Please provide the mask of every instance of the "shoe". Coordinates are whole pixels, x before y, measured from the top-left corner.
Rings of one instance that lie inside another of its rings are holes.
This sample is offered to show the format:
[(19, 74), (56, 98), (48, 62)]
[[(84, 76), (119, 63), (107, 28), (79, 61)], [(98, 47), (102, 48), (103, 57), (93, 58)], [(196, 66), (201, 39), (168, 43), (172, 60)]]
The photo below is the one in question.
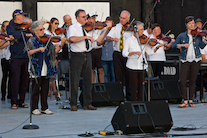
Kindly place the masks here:
[(183, 104), (179, 104), (179, 107), (182, 108), (188, 107), (188, 104), (184, 103)]
[[(58, 93), (56, 90), (55, 92), (54, 90), (53, 95), (58, 95)], [(60, 96), (62, 96), (62, 93), (60, 93), (59, 92)]]
[(28, 105), (23, 103), (17, 107), (28, 108)]
[(71, 106), (70, 110), (73, 111), (77, 111), (77, 106)]
[(2, 97), (1, 100), (5, 101), (5, 97)]
[(37, 115), (41, 115), (41, 114), (38, 109), (36, 109), (32, 111), (32, 114)]
[(189, 107), (196, 107), (193, 103), (189, 103)]
[(89, 106), (84, 106), (83, 109), (86, 110), (96, 110), (98, 109), (91, 105), (87, 105)]
[(14, 103), (11, 107), (11, 109), (18, 109), (17, 105), (15, 104)]
[(53, 114), (53, 112), (48, 109), (44, 110), (41, 110), (41, 113), (46, 114)]

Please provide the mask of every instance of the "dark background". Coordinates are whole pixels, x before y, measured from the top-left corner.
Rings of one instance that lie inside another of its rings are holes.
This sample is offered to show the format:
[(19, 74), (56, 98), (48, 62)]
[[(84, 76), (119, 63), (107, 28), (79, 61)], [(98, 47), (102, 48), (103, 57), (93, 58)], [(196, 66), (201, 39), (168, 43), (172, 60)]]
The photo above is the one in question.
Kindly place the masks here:
[[(207, 0), (22, 0), (23, 9), (25, 13), (26, 12), (29, 13), (31, 18), (34, 20), (38, 19), (37, 18), (37, 2), (110, 2), (110, 13), (112, 17), (113, 17), (115, 22), (119, 22), (119, 15), (121, 11), (125, 9), (129, 11), (131, 14), (131, 19), (135, 18), (136, 20), (140, 20), (145, 23), (149, 20), (149, 16), (151, 11), (152, 11), (154, 5), (156, 6), (155, 7), (150, 17), (150, 21), (158, 23), (161, 25), (162, 31), (164, 34), (170, 30), (175, 36), (175, 37), (180, 33), (186, 30), (184, 20), (185, 22), (185, 17), (191, 15), (195, 17), (196, 18), (200, 18), (205, 22), (207, 19)], [(176, 50), (169, 50), (166, 52), (173, 52), (171, 51), (176, 52)], [(14, 1), (16, 0), (6, 0), (9, 1)], [(67, 13), (70, 14), (74, 14), (72, 13)], [(21, 0), (17, 0), (17, 1), (21, 1)]]

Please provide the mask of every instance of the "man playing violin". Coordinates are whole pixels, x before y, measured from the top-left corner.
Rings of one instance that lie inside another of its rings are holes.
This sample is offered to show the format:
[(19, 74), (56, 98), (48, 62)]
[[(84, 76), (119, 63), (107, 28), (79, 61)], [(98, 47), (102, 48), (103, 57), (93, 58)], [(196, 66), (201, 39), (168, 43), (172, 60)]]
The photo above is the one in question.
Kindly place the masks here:
[[(92, 46), (94, 48), (91, 53), (92, 57), (92, 83), (95, 83), (94, 71), (96, 67), (99, 75), (99, 76), (98, 79), (99, 77), (99, 82), (102, 83), (104, 83), (104, 73), (101, 61), (102, 52), (102, 48), (99, 48), (101, 47), (96, 44), (98, 43), (93, 43)], [(94, 24), (96, 20), (96, 17), (99, 16), (91, 12), (90, 11), (87, 15), (88, 24), (89, 23), (90, 23)], [(98, 35), (95, 31), (94, 29), (90, 31), (87, 33), (91, 35), (91, 36), (95, 35), (98, 36)]]
[(56, 60), (56, 55), (62, 48), (66, 40), (66, 38), (65, 37), (61, 38), (61, 42), (59, 46), (56, 46), (51, 43), (53, 42), (49, 42), (49, 44), (42, 42), (40, 38), (44, 36), (44, 32), (43, 23), (40, 21), (36, 21), (32, 24), (31, 28), (35, 35), (28, 40), (27, 45), (27, 46), (29, 50), (28, 52), (31, 57), (31, 59), (34, 69), (30, 68), (32, 75), (36, 76), (37, 78), (37, 84), (35, 79), (34, 81), (33, 79), (33, 87), (34, 91), (32, 95), (32, 113), (36, 115), (40, 115), (41, 114), (38, 109), (39, 93), (41, 96), (41, 103), (42, 109), (41, 107), (41, 112), (45, 114), (53, 114), (53, 112), (48, 109), (47, 98), (49, 87), (49, 77), (53, 76), (57, 74), (56, 63), (55, 58)]
[[(105, 35), (108, 30), (108, 29), (103, 33), (99, 36), (94, 35), (90, 35), (85, 31), (84, 26), (86, 24), (87, 18), (85, 11), (81, 9), (78, 9), (75, 14), (77, 21), (77, 22), (69, 27), (69, 31), (67, 32), (67, 36), (72, 43), (71, 44), (71, 95), (71, 102), (70, 100), (71, 107), (71, 111), (77, 111), (77, 103), (78, 89), (80, 76), (82, 70), (83, 82), (83, 109), (90, 110), (96, 110), (96, 108), (91, 105), (92, 98), (91, 93), (92, 82), (91, 75), (92, 66), (91, 53), (92, 47), (91, 45), (94, 41), (98, 43), (98, 45), (102, 42)], [(107, 28), (109, 28), (113, 25), (108, 23)]]
[[(18, 107), (29, 108), (27, 107), (29, 106), (24, 103), (26, 90), (27, 89), (28, 79), (28, 59), (27, 54), (24, 49), (25, 48), (24, 41), (26, 41), (33, 35), (30, 33), (26, 33), (21, 31), (23, 30), (16, 30), (24, 21), (24, 20), (26, 13), (25, 13), (21, 10), (18, 9), (13, 12), (13, 19), (9, 25), (7, 27), (7, 33), (8, 35), (12, 35), (14, 38), (18, 40), (18, 43), (14, 43), (10, 45), (11, 59), (11, 85), (12, 83), (11, 92), (11, 109), (17, 109), (17, 105)], [(23, 38), (22, 33), (23, 33), (25, 40), (23, 40)], [(18, 97), (18, 93), (19, 95), (19, 100)]]
[(133, 31), (129, 31), (125, 30), (125, 31), (122, 29), (124, 25), (125, 25), (129, 22), (130, 18), (130, 13), (127, 11), (125, 10), (121, 12), (119, 19), (120, 19), (120, 23), (119, 23), (114, 27), (112, 28), (106, 38), (106, 41), (111, 42), (109, 41), (113, 41), (115, 42), (114, 49), (113, 57), (114, 63), (114, 69), (116, 82), (122, 82), (123, 86), (125, 85), (126, 87), (126, 96), (127, 100), (130, 100), (129, 86), (128, 71), (126, 67), (126, 64), (127, 58), (123, 57), (121, 52), (122, 52), (124, 45), (124, 41), (125, 43), (126, 39), (133, 35)]

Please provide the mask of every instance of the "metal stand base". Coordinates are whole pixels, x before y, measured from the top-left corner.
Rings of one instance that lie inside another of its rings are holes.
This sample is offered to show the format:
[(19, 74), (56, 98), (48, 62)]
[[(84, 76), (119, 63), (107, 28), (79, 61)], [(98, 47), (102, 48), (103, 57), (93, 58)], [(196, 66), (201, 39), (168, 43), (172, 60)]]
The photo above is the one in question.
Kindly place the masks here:
[(31, 125), (26, 125), (22, 128), (25, 129), (39, 129), (39, 126), (33, 124)]

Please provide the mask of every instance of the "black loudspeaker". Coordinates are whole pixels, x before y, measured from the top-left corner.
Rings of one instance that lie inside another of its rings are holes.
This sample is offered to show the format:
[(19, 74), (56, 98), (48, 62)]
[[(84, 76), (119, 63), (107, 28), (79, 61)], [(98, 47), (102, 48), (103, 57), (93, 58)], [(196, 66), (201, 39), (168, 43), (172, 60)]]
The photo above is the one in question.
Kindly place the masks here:
[[(180, 88), (180, 85), (178, 81), (176, 80), (154, 80), (156, 81), (151, 81), (150, 84), (150, 100), (168, 100), (170, 102), (174, 103), (178, 103), (182, 100), (182, 96)], [(148, 84), (146, 84), (146, 89), (148, 88)], [(149, 90), (145, 91), (148, 92), (148, 91)]]
[(166, 101), (151, 101), (149, 102), (129, 102), (121, 104), (120, 105), (117, 109), (111, 121), (112, 127), (113, 125), (114, 130), (120, 130), (125, 134), (132, 134), (145, 133), (164, 132), (168, 132), (171, 128), (173, 124), (172, 118), (171, 115), (168, 104)]
[(113, 83), (96, 83), (92, 85), (92, 105), (95, 106), (116, 106), (120, 104), (120, 103), (124, 101), (123, 87), (122, 84), (123, 83), (117, 82)]

